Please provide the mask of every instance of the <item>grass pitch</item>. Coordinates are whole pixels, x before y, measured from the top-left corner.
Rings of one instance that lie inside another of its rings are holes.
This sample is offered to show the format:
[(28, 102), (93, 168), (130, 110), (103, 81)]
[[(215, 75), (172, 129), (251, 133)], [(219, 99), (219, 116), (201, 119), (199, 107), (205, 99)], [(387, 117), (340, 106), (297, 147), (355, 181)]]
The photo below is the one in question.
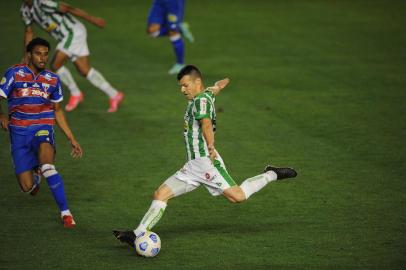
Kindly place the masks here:
[[(107, 114), (107, 98), (74, 72), (74, 76), (85, 94), (85, 103), (67, 117), (86, 155), (76, 162), (69, 157), (69, 147), (62, 133), (57, 134), (57, 167), (64, 179), (69, 202), (78, 224), (75, 230), (66, 230), (59, 223), (57, 208), (45, 183), (36, 197), (25, 196), (19, 192), (10, 161), (8, 133), (0, 132), (0, 218), (0, 269), (353, 269), (404, 269), (406, 264), (405, 205), (406, 70), (405, 1), (234, 1), (187, 1), (186, 20), (190, 22), (197, 41), (192, 45), (186, 43), (186, 61), (201, 67), (208, 85), (225, 76), (231, 77), (231, 85), (217, 98), (217, 107), (224, 109), (218, 115), (217, 146), (232, 176), (239, 182), (261, 171), (267, 163), (293, 166), (300, 172), (297, 180), (271, 184), (244, 204), (234, 206), (221, 198), (212, 198), (204, 188), (171, 201), (164, 216), (154, 230), (161, 236), (163, 249), (156, 259), (135, 257), (134, 252), (113, 238), (112, 228), (134, 228), (148, 207), (153, 190), (184, 163), (182, 119), (186, 104), (175, 79), (165, 74), (174, 61), (168, 39), (153, 40), (144, 33), (150, 1), (73, 1), (69, 2), (106, 19), (107, 27), (103, 31), (87, 24), (91, 61), (116, 87), (125, 92), (126, 98), (118, 114)], [(1, 1), (0, 6), (1, 41), (0, 50), (1, 72), (21, 59), (23, 28), (19, 13), (20, 1)], [(36, 28), (37, 35), (48, 36)]]

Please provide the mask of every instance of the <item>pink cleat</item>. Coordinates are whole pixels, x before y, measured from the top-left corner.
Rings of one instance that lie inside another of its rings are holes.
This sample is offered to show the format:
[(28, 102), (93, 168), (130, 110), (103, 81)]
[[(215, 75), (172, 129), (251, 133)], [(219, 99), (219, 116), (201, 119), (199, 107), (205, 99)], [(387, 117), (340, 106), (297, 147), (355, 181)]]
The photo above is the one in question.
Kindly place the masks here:
[(79, 103), (83, 102), (84, 97), (82, 92), (79, 96), (75, 96), (71, 95), (68, 103), (65, 107), (65, 110), (68, 112), (73, 111), (79, 104)]
[(76, 226), (76, 224), (74, 220), (72, 215), (65, 215), (61, 217), (62, 219), (63, 224), (65, 228), (72, 228)]
[(119, 104), (121, 103), (124, 98), (124, 93), (122, 92), (118, 92), (112, 99), (111, 97), (109, 101), (110, 103), (110, 108), (108, 110), (109, 113), (116, 112), (118, 109)]

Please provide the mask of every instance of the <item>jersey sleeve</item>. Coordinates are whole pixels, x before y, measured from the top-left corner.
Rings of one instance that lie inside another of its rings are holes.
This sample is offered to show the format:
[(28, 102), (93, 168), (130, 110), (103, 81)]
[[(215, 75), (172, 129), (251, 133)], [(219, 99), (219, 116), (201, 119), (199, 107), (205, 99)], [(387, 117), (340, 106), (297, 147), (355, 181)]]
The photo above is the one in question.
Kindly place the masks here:
[(40, 4), (41, 10), (42, 10), (47, 13), (54, 13), (59, 11), (59, 1), (47, 0), (40, 0)]
[(56, 84), (56, 85), (53, 90), (50, 96), (50, 98), (51, 102), (56, 103), (61, 102), (63, 99), (63, 92), (61, 83), (59, 77)]
[(11, 92), (14, 86), (14, 73), (12, 68), (9, 68), (6, 72), (2, 78), (0, 82), (0, 96), (7, 99)]
[(204, 96), (198, 97), (200, 98), (195, 99), (194, 104), (196, 108), (195, 117), (196, 120), (199, 120), (205, 118), (211, 118), (212, 116), (213, 106), (210, 101), (208, 97)]
[(29, 7), (23, 4), (20, 10), (22, 18), (23, 21), (25, 26), (30, 26), (32, 24), (33, 20), (31, 12)]

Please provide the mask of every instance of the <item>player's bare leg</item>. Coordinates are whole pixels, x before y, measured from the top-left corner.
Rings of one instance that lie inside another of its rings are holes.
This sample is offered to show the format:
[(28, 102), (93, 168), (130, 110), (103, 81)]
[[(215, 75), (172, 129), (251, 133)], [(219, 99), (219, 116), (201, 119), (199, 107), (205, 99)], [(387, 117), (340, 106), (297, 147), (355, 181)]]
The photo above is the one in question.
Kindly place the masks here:
[(39, 186), (40, 178), (38, 180), (38, 175), (34, 175), (34, 171), (33, 170), (29, 170), (16, 175), (18, 181), (22, 192), (35, 196), (39, 190)]
[(65, 108), (66, 111), (72, 111), (77, 107), (79, 103), (83, 101), (83, 94), (79, 89), (70, 71), (64, 65), (69, 58), (64, 52), (57, 50), (52, 60), (51, 69), (57, 73), (61, 80), (68, 88), (70, 92), (70, 98)]
[(79, 73), (87, 79), (96, 87), (105, 93), (109, 96), (109, 100), (110, 106), (107, 112), (113, 112), (117, 111), (119, 105), (124, 98), (124, 94), (113, 87), (111, 85), (104, 77), (101, 73), (90, 65), (88, 56), (82, 56), (84, 57), (79, 57), (74, 61), (74, 65), (75, 65)]
[(241, 186), (234, 186), (224, 190), (223, 194), (225, 198), (227, 198), (230, 202), (235, 203), (239, 203), (245, 201), (246, 199), (245, 193), (243, 191), (240, 187)]
[(76, 224), (70, 211), (68, 207), (66, 198), (62, 179), (56, 169), (54, 165), (54, 161), (55, 153), (54, 147), (49, 143), (41, 143), (39, 147), (38, 156), (41, 172), (43, 176), (47, 179), (48, 185), (53, 195), (55, 200), (59, 207), (61, 212), (61, 217), (64, 227), (70, 228), (75, 227)]
[(157, 37), (161, 35), (163, 35), (163, 33), (160, 33), (161, 25), (156, 23), (152, 23), (147, 26), (147, 31), (148, 35), (150, 35), (152, 37)]

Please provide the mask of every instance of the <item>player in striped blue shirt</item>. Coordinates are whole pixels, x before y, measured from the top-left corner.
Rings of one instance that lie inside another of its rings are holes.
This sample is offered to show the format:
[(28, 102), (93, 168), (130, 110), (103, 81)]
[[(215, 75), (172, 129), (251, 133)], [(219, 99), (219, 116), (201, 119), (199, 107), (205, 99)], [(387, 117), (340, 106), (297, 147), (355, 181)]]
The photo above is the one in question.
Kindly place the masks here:
[(90, 65), (89, 60), (89, 51), (87, 41), (87, 32), (85, 27), (76, 17), (81, 18), (101, 28), (105, 27), (105, 21), (101, 18), (95, 17), (80, 9), (63, 2), (52, 0), (24, 0), (20, 10), (25, 27), (24, 40), (26, 46), (34, 36), (32, 24), (35, 23), (41, 28), (52, 36), (58, 43), (55, 54), (52, 60), (51, 69), (57, 73), (62, 82), (69, 88), (71, 95), (69, 101), (65, 107), (66, 111), (72, 111), (83, 101), (84, 97), (82, 92), (78, 87), (69, 70), (64, 65), (69, 58), (71, 60), (81, 75), (90, 81), (89, 82), (109, 96), (109, 102), (110, 106), (107, 112), (116, 112), (125, 95), (120, 92), (109, 83), (100, 72)]
[(265, 168), (263, 173), (245, 180), (241, 185), (237, 185), (228, 172), (221, 157), (215, 148), (214, 135), (216, 128), (215, 96), (228, 84), (229, 80), (225, 79), (216, 83), (214, 87), (204, 88), (202, 74), (195, 66), (189, 65), (181, 70), (177, 76), (182, 92), (188, 101), (188, 105), (184, 117), (184, 134), (187, 156), (187, 161), (181, 169), (167, 179), (154, 193), (151, 205), (136, 229), (132, 231), (115, 230), (113, 233), (117, 239), (132, 246), (136, 237), (152, 229), (162, 216), (166, 208), (168, 200), (194, 190), (202, 185), (214, 196), (222, 195), (232, 203), (239, 203), (247, 200), (250, 196), (264, 188), (268, 183), (279, 180), (296, 177), (296, 170), (289, 168), (279, 168), (269, 165)]
[(67, 203), (63, 181), (56, 169), (54, 164), (55, 154), (54, 127), (55, 121), (64, 133), (71, 144), (72, 148), (71, 154), (74, 158), (82, 156), (83, 152), (69, 127), (60, 104), (63, 99), (61, 84), (57, 75), (45, 69), (50, 48), (49, 42), (40, 38), (35, 38), (29, 42), (26, 48), (28, 59), (28, 65), (24, 64), (16, 65), (8, 69), (0, 82), (0, 101), (7, 98), (8, 104), (8, 115), (3, 113), (0, 105), (0, 123), (2, 128), (10, 132), (11, 151), (15, 173), (22, 191), (29, 194), (34, 195), (38, 192), (41, 176), (45, 177), (56, 202), (60, 210), (64, 226), (70, 228), (76, 225)]

